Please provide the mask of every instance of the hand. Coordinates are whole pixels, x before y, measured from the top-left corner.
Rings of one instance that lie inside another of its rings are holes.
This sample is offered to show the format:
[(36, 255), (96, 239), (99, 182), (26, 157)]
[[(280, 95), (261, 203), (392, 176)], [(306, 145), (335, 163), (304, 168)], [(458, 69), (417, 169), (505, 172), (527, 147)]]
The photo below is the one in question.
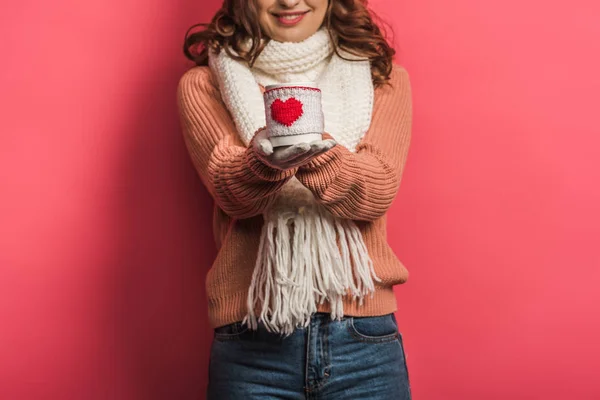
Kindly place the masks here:
[(337, 143), (333, 138), (324, 140), (318, 140), (308, 143), (301, 143), (289, 146), (273, 147), (267, 136), (267, 132), (265, 128), (261, 128), (255, 135), (251, 142), (258, 155), (268, 166), (282, 170), (300, 166), (337, 145)]

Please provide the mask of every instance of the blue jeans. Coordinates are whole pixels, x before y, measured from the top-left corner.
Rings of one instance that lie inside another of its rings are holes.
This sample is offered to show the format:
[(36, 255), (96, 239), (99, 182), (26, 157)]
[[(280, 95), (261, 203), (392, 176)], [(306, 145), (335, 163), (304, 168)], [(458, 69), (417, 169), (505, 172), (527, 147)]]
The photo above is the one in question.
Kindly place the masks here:
[(291, 336), (283, 337), (276, 333), (270, 332), (261, 324), (258, 330), (250, 330), (239, 322), (216, 328), (210, 354), (208, 393), (207, 400), (238, 400), (313, 399), (332, 400), (336, 399), (369, 400), (411, 400), (411, 394), (402, 337), (398, 330), (397, 322), (393, 313), (381, 316), (363, 317), (346, 316), (341, 321), (331, 321), (328, 313), (317, 313), (312, 316), (310, 324), (305, 328), (297, 328)]

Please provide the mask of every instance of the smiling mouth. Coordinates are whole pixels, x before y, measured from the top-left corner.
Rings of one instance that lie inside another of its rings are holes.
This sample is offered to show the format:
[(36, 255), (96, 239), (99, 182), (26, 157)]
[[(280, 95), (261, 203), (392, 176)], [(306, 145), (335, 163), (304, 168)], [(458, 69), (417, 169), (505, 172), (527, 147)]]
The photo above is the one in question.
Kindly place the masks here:
[(301, 21), (304, 17), (309, 11), (301, 11), (297, 12), (274, 13), (271, 15), (275, 16), (279, 23), (286, 25), (294, 25)]

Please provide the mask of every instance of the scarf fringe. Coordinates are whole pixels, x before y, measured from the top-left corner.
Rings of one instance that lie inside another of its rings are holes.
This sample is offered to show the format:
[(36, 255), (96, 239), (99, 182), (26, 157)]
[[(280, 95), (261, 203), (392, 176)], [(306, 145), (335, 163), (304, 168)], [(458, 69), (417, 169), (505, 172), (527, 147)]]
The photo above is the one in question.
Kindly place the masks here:
[(289, 335), (298, 327), (305, 327), (309, 324), (311, 315), (317, 311), (317, 305), (329, 300), (331, 308), (331, 318), (339, 320), (344, 315), (343, 296), (350, 296), (362, 306), (365, 296), (374, 297), (374, 281), (381, 281), (375, 272), (360, 230), (353, 221), (335, 217), (319, 204), (308, 207), (301, 207), (298, 212), (286, 211), (266, 216), (261, 235), (257, 258), (247, 299), (247, 314), (242, 321), (255, 331), (261, 321), (268, 331)]
[[(375, 292), (373, 280), (381, 281), (376, 275), (361, 234), (354, 221), (336, 218), (317, 202), (311, 192), (294, 177), (282, 189), (272, 208), (265, 213), (256, 263), (247, 299), (248, 312), (243, 322), (255, 330), (261, 320), (269, 330), (289, 334), (297, 327), (306, 327), (319, 304), (329, 301), (332, 319), (339, 319), (344, 315), (343, 300), (347, 296), (363, 305), (364, 297)], [(326, 132), (330, 133), (338, 143), (352, 152), (370, 127), (374, 100), (374, 91), (369, 60), (360, 58), (342, 50), (333, 53), (333, 43), (325, 27), (303, 42), (292, 44), (270, 40), (251, 69), (246, 62), (233, 59), (226, 51), (209, 52), (209, 65), (218, 80), (221, 97), (231, 113), (241, 139), (247, 147), (256, 131), (266, 125), (264, 99), (258, 84), (281, 83), (292, 81), (314, 81), (322, 91), (322, 107)]]

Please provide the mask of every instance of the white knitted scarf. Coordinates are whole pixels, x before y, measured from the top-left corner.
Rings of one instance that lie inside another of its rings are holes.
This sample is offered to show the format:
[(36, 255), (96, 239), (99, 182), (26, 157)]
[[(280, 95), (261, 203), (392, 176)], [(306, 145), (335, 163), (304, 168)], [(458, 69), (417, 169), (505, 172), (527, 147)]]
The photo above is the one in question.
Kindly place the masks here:
[[(262, 321), (268, 330), (290, 335), (296, 327), (306, 327), (318, 305), (327, 300), (330, 305), (332, 319), (340, 319), (344, 314), (342, 298), (349, 294), (362, 306), (364, 296), (373, 294), (375, 290), (373, 280), (380, 281), (375, 272), (361, 233), (353, 220), (335, 217), (316, 201), (311, 191), (293, 177), (280, 191), (273, 205), (263, 214), (264, 220), (257, 257), (247, 300), (247, 314), (242, 322), (257, 330), (258, 322)], [(300, 81), (315, 81), (322, 92), (322, 102), (325, 119), (325, 131), (332, 135), (338, 143), (353, 151), (370, 126), (374, 93), (369, 60), (347, 61), (336, 55), (327, 30), (323, 28), (307, 39), (298, 43), (269, 41), (251, 69), (247, 63), (232, 59), (225, 51), (209, 54), (209, 65), (217, 77), (222, 98), (232, 115), (242, 140), (248, 146), (255, 132), (266, 124), (263, 97), (258, 84), (264, 85)], [(357, 59), (352, 54), (339, 50), (344, 58)], [(255, 315), (260, 305), (260, 316)]]

